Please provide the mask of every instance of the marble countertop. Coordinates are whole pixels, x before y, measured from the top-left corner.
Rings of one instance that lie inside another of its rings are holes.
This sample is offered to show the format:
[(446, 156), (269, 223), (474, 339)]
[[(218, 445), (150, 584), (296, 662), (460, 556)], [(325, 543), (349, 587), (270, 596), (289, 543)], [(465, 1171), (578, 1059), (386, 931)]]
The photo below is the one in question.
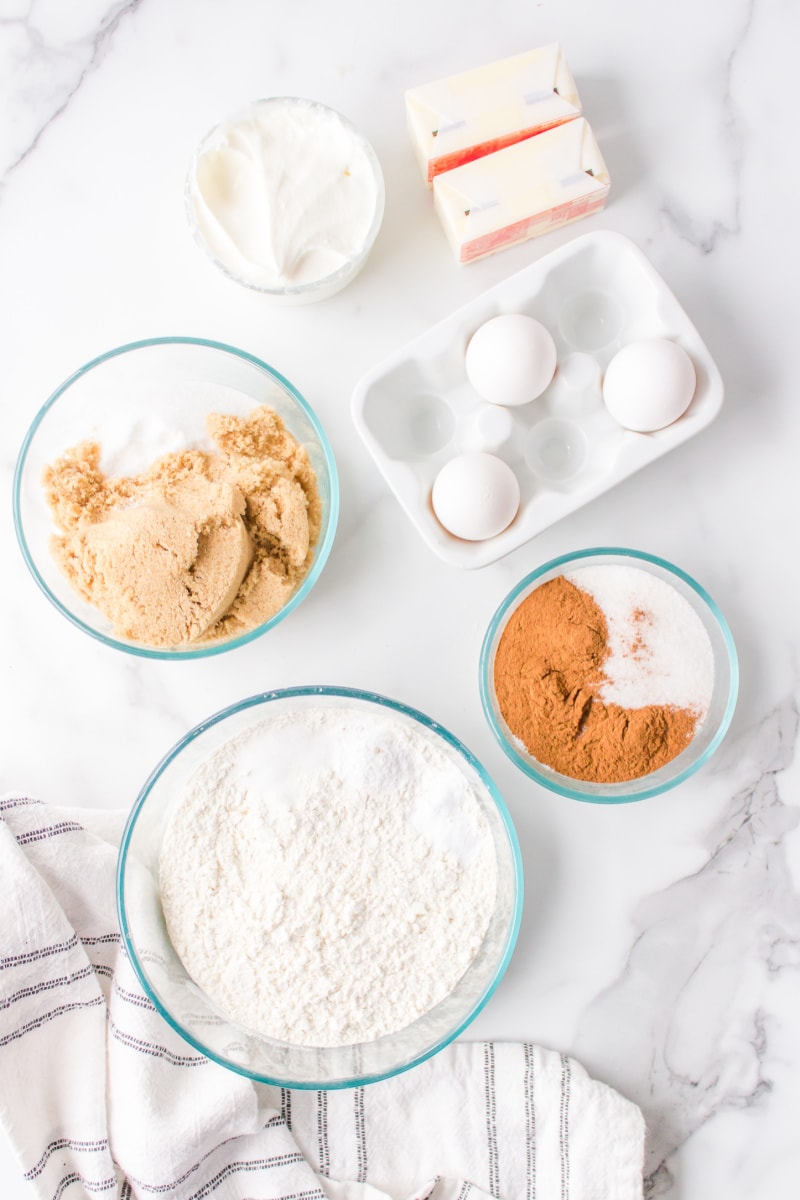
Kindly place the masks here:
[[(188, 728), (210, 713), (251, 693), (291, 684), (332, 683), (376, 690), (427, 711), (466, 743), (495, 777), (517, 824), (526, 872), (525, 912), (516, 955), (497, 993), (469, 1031), (474, 1037), (525, 1038), (569, 1053), (641, 1106), (648, 1124), (646, 1195), (674, 1200), (767, 1200), (796, 1194), (800, 1162), (800, 961), (798, 723), (797, 445), (798, 241), (794, 198), (800, 189), (793, 87), (800, 9), (761, 0), (651, 7), (624, 0), (535, 3), (409, 0), (399, 9), (352, 0), (278, 5), (249, 0), (79, 0), (60, 6), (37, 0), (1, 0), (0, 5), (0, 380), (5, 517), (2, 521), (2, 752), (0, 787), (59, 804), (125, 809), (157, 760)], [(47, 395), (74, 369), (112, 346), (153, 335), (203, 336), (236, 345), (272, 363), (310, 400), (330, 436), (341, 474), (342, 512), (332, 555), (314, 592), (276, 631), (228, 655), (178, 664), (123, 657), (71, 627), (35, 588), (15, 543), (9, 498), (14, 461), (25, 430)], [(627, 234), (660, 271), (700, 330), (726, 381), (726, 405), (711, 427), (491, 566), (469, 572), (445, 565), (424, 545), (354, 432), (349, 399), (362, 374), (391, 351), (493, 285), (579, 234), (602, 228)], [(476, 669), (483, 632), (499, 601), (522, 576), (555, 554), (593, 545), (624, 545), (664, 556), (700, 581), (725, 611), (740, 653), (742, 690), (731, 730), (713, 762), (680, 788), (639, 804), (607, 808), (564, 800), (527, 782), (496, 745), (481, 713)], [(338, 296), (307, 308), (277, 309), (217, 274), (192, 243), (183, 214), (183, 177), (195, 142), (222, 116), (267, 94), (312, 96), (342, 111), (371, 138), (383, 166), (388, 191), (384, 225), (365, 272)], [(613, 180), (606, 211), (461, 269), (456, 266), (420, 180), (405, 131), (403, 89), (556, 39), (565, 51)], [(4, 1140), (0, 1140), (0, 1193), (9, 1200), (31, 1195)]]

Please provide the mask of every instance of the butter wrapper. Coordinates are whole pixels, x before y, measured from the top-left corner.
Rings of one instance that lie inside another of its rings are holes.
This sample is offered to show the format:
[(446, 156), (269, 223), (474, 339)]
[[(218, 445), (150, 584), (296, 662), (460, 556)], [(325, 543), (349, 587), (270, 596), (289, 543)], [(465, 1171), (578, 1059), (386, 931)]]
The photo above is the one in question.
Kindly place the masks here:
[(438, 175), (573, 119), (581, 114), (581, 104), (573, 77), (559, 44), (554, 43), (406, 91), (405, 97), (408, 128), (414, 150), (428, 185)]
[(436, 176), (433, 181), (434, 206), (458, 262), (465, 263), (549, 231), (601, 210), (611, 185), (607, 169), (588, 121), (581, 117)]

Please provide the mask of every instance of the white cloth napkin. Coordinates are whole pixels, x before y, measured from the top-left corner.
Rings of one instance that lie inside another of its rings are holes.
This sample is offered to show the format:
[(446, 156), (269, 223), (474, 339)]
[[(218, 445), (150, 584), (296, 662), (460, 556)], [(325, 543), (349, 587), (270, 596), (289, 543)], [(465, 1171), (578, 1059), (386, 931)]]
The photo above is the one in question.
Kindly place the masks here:
[(638, 1108), (589, 1076), (573, 1059), (526, 1043), (455, 1043), (415, 1069), (385, 1082), (339, 1091), (302, 1091), (257, 1085), (201, 1057), (168, 1026), (145, 997), (122, 947), (115, 912), (114, 867), (125, 814), (54, 808), (24, 797), (0, 799), (0, 875), (4, 897), (0, 917), (0, 1114), (33, 1194), (51, 1200), (87, 1200), (98, 1197), (193, 1200), (447, 1200), (480, 1200), (483, 1193), (506, 1200), (641, 1200), (644, 1125)]

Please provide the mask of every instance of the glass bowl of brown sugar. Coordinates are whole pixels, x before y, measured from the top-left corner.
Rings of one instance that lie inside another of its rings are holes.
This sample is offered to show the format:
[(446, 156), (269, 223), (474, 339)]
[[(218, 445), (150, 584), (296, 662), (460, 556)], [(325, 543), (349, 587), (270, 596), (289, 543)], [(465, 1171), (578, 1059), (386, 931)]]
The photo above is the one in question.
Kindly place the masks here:
[(76, 370), (48, 399), (31, 423), (18, 457), (13, 489), (14, 522), (20, 549), (34, 579), (47, 598), (71, 623), (104, 644), (133, 655), (172, 660), (205, 657), (242, 646), (272, 629), (297, 607), (317, 581), (331, 549), (338, 516), (338, 478), (333, 452), (317, 415), (296, 388), (273, 367), (241, 349), (198, 337), (159, 337), (116, 347)]
[(480, 690), (484, 713), (501, 748), (522, 771), (544, 787), (568, 797), (593, 803), (624, 803), (657, 795), (685, 781), (711, 757), (722, 741), (732, 718), (738, 690), (738, 662), (733, 638), (723, 614), (701, 585), (674, 564), (641, 551), (610, 546), (568, 553), (546, 563), (521, 580), (500, 604), (487, 629), (480, 658)]

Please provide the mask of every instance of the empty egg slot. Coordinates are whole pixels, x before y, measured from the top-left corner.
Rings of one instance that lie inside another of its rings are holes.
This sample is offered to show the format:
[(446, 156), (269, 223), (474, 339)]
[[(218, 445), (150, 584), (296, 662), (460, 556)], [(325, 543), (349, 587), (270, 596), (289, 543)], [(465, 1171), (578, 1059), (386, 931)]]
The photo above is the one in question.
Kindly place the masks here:
[(395, 461), (432, 456), (444, 449), (453, 438), (456, 422), (452, 408), (443, 398), (425, 387), (426, 382), (413, 364), (404, 364), (373, 389), (364, 400), (363, 419), (369, 432), (386, 456)]
[(616, 344), (624, 325), (624, 313), (618, 300), (611, 294), (598, 288), (577, 293), (562, 308), (559, 318), (559, 330), (565, 342), (579, 352), (595, 354)]
[(529, 469), (539, 480), (553, 486), (560, 486), (570, 483), (584, 470), (589, 458), (589, 445), (586, 435), (577, 423), (555, 417), (549, 417), (535, 423), (528, 434), (525, 447), (525, 462)]

